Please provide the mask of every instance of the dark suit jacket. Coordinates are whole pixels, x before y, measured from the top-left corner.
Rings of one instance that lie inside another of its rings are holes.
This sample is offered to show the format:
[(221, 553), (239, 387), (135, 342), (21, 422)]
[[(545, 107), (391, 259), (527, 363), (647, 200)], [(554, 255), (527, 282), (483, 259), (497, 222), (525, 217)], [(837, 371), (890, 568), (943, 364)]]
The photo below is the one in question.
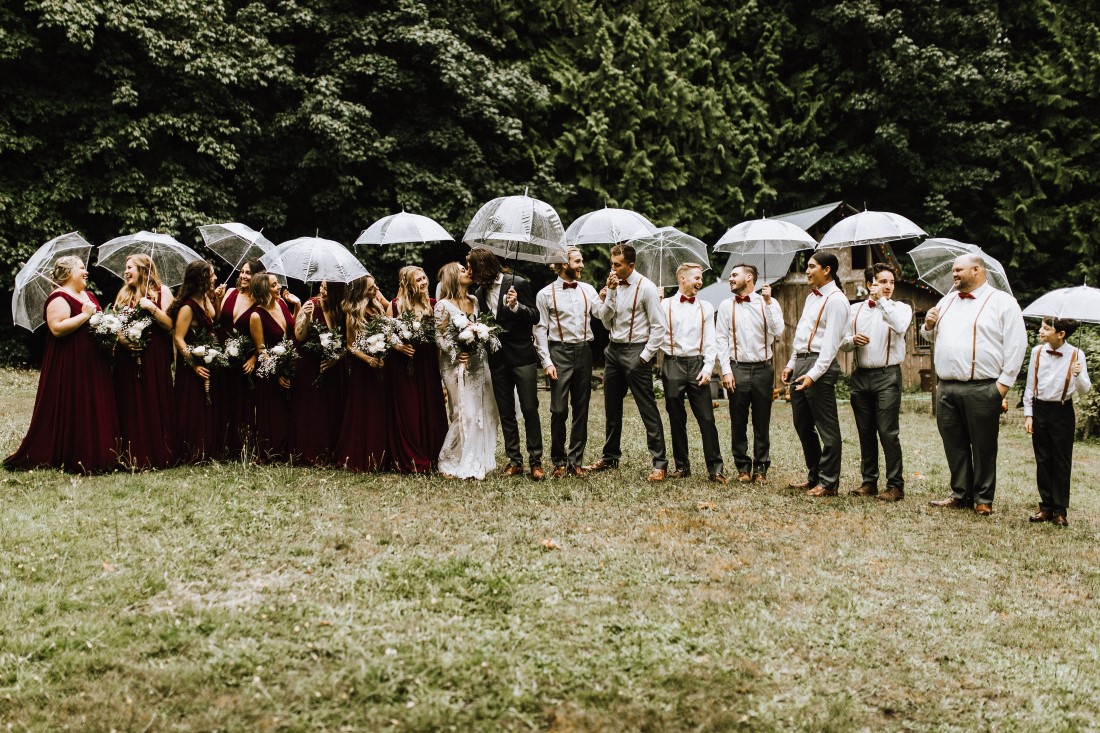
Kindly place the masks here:
[[(497, 312), (496, 320), (502, 331), (500, 335), (501, 347), (497, 352), (491, 352), (489, 358), (490, 368), (509, 367), (516, 367), (539, 362), (533, 339), (533, 326), (539, 322), (540, 318), (530, 284), (523, 277), (513, 275), (509, 273), (504, 273), (496, 308)], [(504, 305), (504, 297), (510, 287), (514, 287), (517, 292), (518, 307), (514, 313)], [(488, 305), (486, 300), (488, 289), (480, 287), (473, 291), (481, 310), (488, 310)]]

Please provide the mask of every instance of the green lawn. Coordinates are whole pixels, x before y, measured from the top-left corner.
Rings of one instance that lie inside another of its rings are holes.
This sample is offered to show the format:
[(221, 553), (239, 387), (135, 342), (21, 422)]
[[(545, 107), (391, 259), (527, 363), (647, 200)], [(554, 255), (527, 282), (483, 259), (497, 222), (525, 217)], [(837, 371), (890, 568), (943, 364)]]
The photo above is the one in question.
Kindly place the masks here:
[[(494, 476), (481, 483), (235, 464), (82, 479), (51, 472), (0, 474), (0, 730), (646, 730), (1011, 730), (1074, 731), (1100, 727), (1100, 524), (1100, 445), (1078, 443), (1069, 529), (1025, 522), (1036, 501), (1031, 450), (1017, 414), (1002, 429), (998, 498), (992, 518), (932, 509), (926, 500), (945, 496), (946, 467), (936, 427), (927, 411), (903, 413), (908, 499), (896, 505), (847, 497), (812, 501), (783, 487), (804, 475), (787, 405), (777, 404), (773, 421), (773, 482), (767, 486), (717, 488), (701, 477), (651, 486), (641, 479), (648, 466), (641, 425), (629, 399), (625, 467), (587, 480), (532, 481)], [(37, 376), (1, 370), (0, 448), (9, 453), (25, 432)], [(847, 405), (842, 405), (845, 445), (844, 489), (858, 485), (856, 437)], [(602, 393), (596, 393), (591, 434), (596, 447), (602, 434)], [(728, 447), (728, 413), (722, 405), (721, 432)]]

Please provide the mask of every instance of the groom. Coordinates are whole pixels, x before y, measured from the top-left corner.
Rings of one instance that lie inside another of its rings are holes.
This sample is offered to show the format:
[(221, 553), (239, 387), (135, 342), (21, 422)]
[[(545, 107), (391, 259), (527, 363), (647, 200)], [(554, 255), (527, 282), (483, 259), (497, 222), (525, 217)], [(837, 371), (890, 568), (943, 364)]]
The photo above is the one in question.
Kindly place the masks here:
[(503, 273), (500, 263), (492, 252), (484, 249), (474, 249), (467, 255), (467, 266), (473, 282), (478, 286), (474, 293), (481, 311), (490, 310), (502, 330), (500, 335), (501, 349), (488, 355), (494, 394), (499, 413), (505, 448), (509, 463), (503, 472), (507, 477), (523, 474), (523, 463), (515, 405), (517, 391), (524, 422), (531, 478), (537, 481), (546, 478), (541, 464), (543, 448), (537, 396), (538, 358), (532, 335), (532, 329), (540, 319), (530, 284), (521, 277)]

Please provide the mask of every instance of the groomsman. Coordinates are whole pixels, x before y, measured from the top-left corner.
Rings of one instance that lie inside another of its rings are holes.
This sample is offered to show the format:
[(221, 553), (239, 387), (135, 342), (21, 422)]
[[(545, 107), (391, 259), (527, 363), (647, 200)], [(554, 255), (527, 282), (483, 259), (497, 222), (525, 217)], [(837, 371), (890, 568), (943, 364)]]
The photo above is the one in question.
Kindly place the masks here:
[(791, 403), (794, 425), (802, 447), (808, 471), (807, 482), (789, 485), (791, 489), (805, 490), (808, 496), (817, 497), (837, 496), (838, 492), (842, 442), (836, 403), (835, 386), (841, 371), (836, 359), (847, 326), (848, 304), (846, 296), (839, 286), (838, 261), (835, 255), (825, 251), (817, 251), (809, 258), (806, 270), (807, 282), (811, 288), (793, 338), (793, 355), (780, 376), (785, 384), (793, 384)]
[(633, 395), (646, 430), (647, 443), (652, 459), (652, 470), (648, 477), (649, 481), (663, 481), (667, 476), (667, 463), (663, 426), (653, 390), (652, 362), (665, 336), (657, 287), (652, 281), (635, 271), (636, 250), (631, 246), (617, 243), (610, 251), (612, 271), (599, 295), (601, 299), (594, 312), (610, 332), (610, 342), (605, 351), (604, 392), (605, 416), (605, 441), (602, 457), (587, 468), (590, 472), (617, 468), (621, 455), (622, 409), (627, 390)]
[(490, 310), (501, 328), (501, 348), (488, 356), (495, 400), (498, 408), (508, 465), (504, 470), (506, 477), (523, 474), (523, 463), (516, 412), (516, 393), (522, 411), (531, 476), (535, 481), (546, 478), (541, 463), (543, 449), (537, 397), (538, 357), (533, 340), (532, 327), (539, 322), (539, 315), (529, 283), (524, 278), (508, 274), (507, 279), (508, 288), (504, 287), (505, 276), (495, 255), (484, 249), (473, 249), (466, 258), (472, 280), (479, 286), (473, 294), (478, 300), (481, 311)]
[(980, 257), (967, 254), (955, 259), (952, 269), (955, 288), (927, 312), (923, 331), (934, 343), (934, 365), (938, 379), (936, 416), (950, 471), (952, 496), (929, 503), (935, 507), (972, 508), (979, 516), (991, 515), (996, 486), (996, 464), (1002, 399), (1016, 380), (1027, 346), (1027, 337), (1020, 307), (1012, 296), (988, 285), (985, 265)]
[(712, 399), (709, 385), (716, 356), (714, 333), (714, 309), (710, 303), (696, 297), (703, 285), (701, 264), (683, 263), (677, 269), (678, 293), (664, 300), (661, 309), (668, 336), (660, 343), (664, 355), (661, 376), (676, 468), (671, 478), (685, 478), (691, 475), (687, 434), (687, 419), (684, 401), (686, 395), (701, 432), (703, 451), (709, 479), (720, 484), (726, 484), (718, 435), (715, 424)]
[[(716, 343), (724, 387), (731, 392), (730, 407), (732, 431), (732, 454), (741, 484), (753, 481), (766, 484), (770, 461), (770, 420), (773, 400), (774, 368), (772, 362), (774, 342), (783, 334), (785, 326), (781, 306), (772, 298), (770, 284), (763, 285), (758, 295), (754, 292), (757, 280), (757, 267), (739, 263), (731, 272), (729, 282), (733, 297), (720, 304), (717, 318)], [(753, 433), (753, 455), (749, 457), (747, 433), (750, 408), (752, 413)]]
[[(553, 477), (558, 478), (568, 475), (584, 478), (583, 456), (587, 441), (587, 426), (591, 391), (592, 357), (590, 343), (593, 339), (590, 318), (601, 298), (592, 286), (579, 280), (584, 268), (583, 257), (579, 249), (572, 248), (567, 251), (567, 263), (551, 266), (560, 277), (537, 293), (536, 304), (540, 319), (534, 330), (536, 349), (545, 373), (550, 380), (551, 444), (551, 458), (554, 464)], [(568, 453), (566, 449), (566, 427), (570, 407), (572, 412)]]
[[(865, 284), (869, 291), (869, 298), (851, 305), (847, 332), (840, 349), (855, 352), (855, 367), (850, 380), (850, 400), (860, 440), (862, 484), (850, 493), (855, 496), (875, 496), (884, 501), (897, 501), (904, 498), (904, 476), (899, 429), (902, 377), (900, 365), (906, 354), (905, 336), (912, 318), (912, 306), (891, 300), (895, 285), (895, 273), (892, 267), (884, 263), (877, 263), (865, 270)], [(880, 439), (886, 464), (886, 491), (879, 495), (878, 443)]]

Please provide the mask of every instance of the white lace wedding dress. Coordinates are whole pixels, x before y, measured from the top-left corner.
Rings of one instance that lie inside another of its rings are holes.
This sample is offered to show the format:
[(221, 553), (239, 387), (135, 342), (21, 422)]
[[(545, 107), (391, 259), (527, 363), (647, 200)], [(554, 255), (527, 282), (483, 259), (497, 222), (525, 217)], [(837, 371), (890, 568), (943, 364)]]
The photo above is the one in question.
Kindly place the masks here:
[[(438, 461), (438, 471), (458, 477), (482, 479), (496, 467), (496, 446), (499, 418), (484, 346), (471, 354), (467, 366), (457, 364), (457, 350), (450, 349), (441, 339), (439, 351), (440, 368), (444, 384), (448, 392), (450, 409), (450, 424)], [(439, 300), (434, 313), (438, 324), (449, 318), (461, 329), (470, 321), (458, 307), (447, 301)]]

